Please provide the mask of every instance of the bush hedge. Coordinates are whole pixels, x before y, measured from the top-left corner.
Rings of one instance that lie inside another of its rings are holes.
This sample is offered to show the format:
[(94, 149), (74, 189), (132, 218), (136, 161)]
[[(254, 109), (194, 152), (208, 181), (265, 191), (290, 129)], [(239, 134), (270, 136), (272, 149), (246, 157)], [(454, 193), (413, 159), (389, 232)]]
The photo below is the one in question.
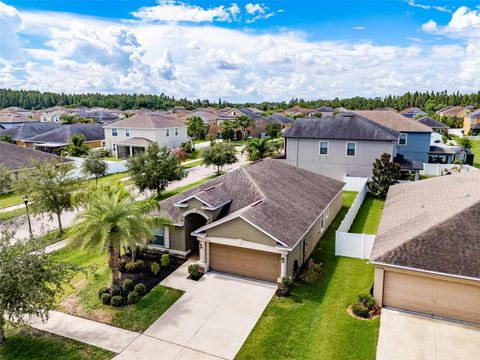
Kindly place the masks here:
[(141, 283), (139, 283), (135, 285), (134, 290), (136, 292), (140, 295), (138, 296), (142, 296), (146, 294), (146, 290), (147, 290), (145, 285)]
[(128, 304), (133, 304), (139, 301), (140, 297), (140, 296), (136, 291), (132, 291), (128, 294), (127, 298)]
[(117, 295), (112, 297), (110, 302), (112, 306), (117, 307), (118, 307), (122, 306), (123, 302), (123, 297), (119, 295)]
[(127, 293), (133, 290), (135, 285), (134, 284), (133, 280), (129, 279), (125, 279), (123, 283), (122, 288), (125, 293)]

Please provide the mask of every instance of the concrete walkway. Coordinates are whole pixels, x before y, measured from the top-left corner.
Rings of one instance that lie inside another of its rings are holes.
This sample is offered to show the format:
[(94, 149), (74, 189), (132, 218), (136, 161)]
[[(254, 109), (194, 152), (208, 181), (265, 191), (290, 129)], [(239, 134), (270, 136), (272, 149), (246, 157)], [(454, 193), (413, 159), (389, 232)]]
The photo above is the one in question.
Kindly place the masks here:
[(480, 326), (471, 326), (430, 317), (423, 316), (382, 308), (380, 330), (377, 348), (377, 360), (475, 360), (480, 359)]
[(129, 346), (140, 334), (132, 331), (122, 329), (82, 318), (51, 310), (49, 319), (44, 323), (38, 318), (31, 319), (29, 322), (31, 326), (37, 329), (72, 339), (114, 352), (119, 353)]
[(164, 280), (161, 285), (180, 289), (187, 292), (140, 336), (120, 354), (116, 358), (117, 360), (138, 359), (160, 359), (164, 360), (177, 359), (203, 359), (207, 360), (224, 359), (234, 359), (278, 287), (274, 284), (241, 278), (213, 272), (206, 273), (198, 282), (186, 279), (188, 275), (187, 271), (188, 263), (186, 263)]

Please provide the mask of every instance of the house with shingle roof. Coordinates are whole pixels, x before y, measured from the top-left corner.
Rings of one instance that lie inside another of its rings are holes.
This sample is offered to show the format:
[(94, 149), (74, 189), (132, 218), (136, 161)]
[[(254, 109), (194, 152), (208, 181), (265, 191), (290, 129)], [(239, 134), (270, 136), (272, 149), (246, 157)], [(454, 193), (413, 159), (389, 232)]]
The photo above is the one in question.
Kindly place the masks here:
[(434, 132), (442, 134), (442, 133), (450, 128), (450, 127), (443, 123), (428, 116), (424, 116), (418, 120), (418, 122), (427, 126), (431, 128)]
[(187, 126), (181, 121), (169, 114), (163, 113), (144, 113), (138, 113), (128, 118), (117, 121), (109, 124), (104, 127), (105, 141), (105, 145), (117, 158), (127, 158), (145, 150), (148, 145), (152, 143), (156, 143), (161, 147), (166, 146), (169, 148), (179, 147), (182, 143), (191, 141), (187, 134)]
[(412, 119), (420, 115), (422, 116), (427, 115), (426, 113), (419, 108), (417, 107), (411, 107), (398, 112), (403, 116)]
[(400, 132), (400, 136), (398, 140), (398, 154), (403, 156), (406, 159), (408, 159), (422, 163), (427, 163), (432, 130), (431, 128), (415, 120), (407, 118), (392, 110), (356, 110), (355, 113), (365, 117), (385, 127), (387, 127)]
[(156, 235), (151, 245), (167, 249), (173, 253), (184, 255), (191, 254), (199, 254), (201, 264), (207, 269), (278, 283), (284, 276), (294, 276), (309, 257), (318, 242), (342, 206), (343, 183), (284, 163), (273, 159), (265, 159), (239, 168), (187, 191), (164, 200), (160, 204), (160, 210), (153, 211), (151, 215), (159, 215), (169, 218), (175, 226), (155, 228)]
[(32, 147), (32, 143), (29, 143), (27, 140), (37, 135), (43, 134), (50, 131), (54, 129), (60, 128), (62, 125), (55, 123), (28, 122), (27, 122), (18, 125), (14, 127), (10, 127), (0, 131), (0, 135), (6, 135), (11, 136), (17, 145), (25, 147)]
[(464, 135), (472, 134), (470, 135), (475, 136), (476, 136), (480, 135), (480, 110), (477, 110), (465, 115), (464, 120), (464, 124), (463, 129)]
[(391, 160), (401, 164), (401, 170), (418, 172), (423, 168), (422, 164), (398, 155), (398, 142), (401, 135), (398, 131), (382, 125), (356, 113), (350, 112), (328, 117), (323, 117), (319, 119), (297, 119), (294, 125), (285, 131), (285, 145), (286, 163), (326, 176), (341, 180), (346, 176), (355, 177), (371, 177), (373, 164), (375, 160), (385, 153), (391, 154)]
[(7, 129), (8, 128), (13, 128), (19, 125), (27, 123), (34, 123), (38, 122), (38, 121), (26, 115), (19, 113), (0, 113), (0, 124), (3, 128)]
[(480, 225), (478, 221), (480, 217), (480, 171), (472, 171), (391, 186), (385, 204), (370, 259), (375, 266), (374, 296), (378, 305), (402, 309), (410, 311), (480, 324)]

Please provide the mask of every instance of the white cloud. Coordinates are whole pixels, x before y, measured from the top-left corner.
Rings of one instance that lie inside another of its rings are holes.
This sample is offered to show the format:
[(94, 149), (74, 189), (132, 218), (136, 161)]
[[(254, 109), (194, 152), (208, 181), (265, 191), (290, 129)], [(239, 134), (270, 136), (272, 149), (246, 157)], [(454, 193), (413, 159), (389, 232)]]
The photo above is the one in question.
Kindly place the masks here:
[(0, 1), (0, 22), (1, 26), (0, 35), (0, 42), (1, 56), (5, 59), (16, 59), (20, 56), (19, 47), (19, 43), (18, 39), (17, 34), (23, 27), (22, 20), (20, 16), (15, 8), (4, 3)]
[(408, 4), (413, 7), (422, 8), (420, 9), (428, 10), (433, 9), (438, 11), (443, 12), (451, 13), (451, 10), (444, 6), (428, 5), (417, 3), (416, 4), (415, 0), (408, 0)]
[(436, 31), (437, 29), (437, 23), (434, 21), (432, 19), (421, 25), (423, 31), (431, 33)]
[(238, 15), (239, 9), (238, 5), (232, 4), (229, 9), (225, 9), (225, 6), (219, 6), (207, 9), (199, 6), (190, 5), (182, 2), (171, 0), (158, 0), (158, 5), (154, 6), (140, 8), (139, 10), (132, 13), (133, 16), (144, 21), (157, 21), (173, 23), (182, 22), (192, 22), (194, 23), (220, 21), (231, 21), (232, 17), (236, 17)]
[(261, 4), (257, 4), (249, 3), (247, 4), (246, 4), (245, 8), (248, 14), (252, 15), (259, 14), (264, 14), (266, 10), (265, 9)]
[(358, 31), (366, 30), (366, 27), (364, 26), (356, 26), (352, 28), (355, 30), (360, 30)]
[(25, 88), (63, 92), (135, 92), (164, 93), (177, 97), (218, 99), (218, 97), (232, 101), (284, 100), (294, 97), (309, 99), (354, 96), (381, 96), (391, 93), (399, 94), (411, 90), (449, 90), (469, 91), (480, 87), (478, 83), (480, 66), (479, 37), (469, 34), (478, 30), (477, 13), (470, 10), (463, 10), (454, 14), (451, 21), (445, 26), (436, 25), (429, 28), (436, 36), (448, 36), (460, 40), (448, 45), (430, 45), (426, 42), (403, 46), (381, 46), (366, 42), (309, 41), (306, 34), (284, 31), (260, 34), (210, 25), (182, 25), (175, 22), (154, 23), (148, 22), (117, 22), (67, 14), (21, 12), (13, 17), (20, 16), (25, 28), (15, 28), (11, 41), (17, 41), (19, 35), (27, 38), (34, 34), (37, 42), (18, 42), (18, 51), (23, 56), (14, 61), (0, 55), (0, 87)]

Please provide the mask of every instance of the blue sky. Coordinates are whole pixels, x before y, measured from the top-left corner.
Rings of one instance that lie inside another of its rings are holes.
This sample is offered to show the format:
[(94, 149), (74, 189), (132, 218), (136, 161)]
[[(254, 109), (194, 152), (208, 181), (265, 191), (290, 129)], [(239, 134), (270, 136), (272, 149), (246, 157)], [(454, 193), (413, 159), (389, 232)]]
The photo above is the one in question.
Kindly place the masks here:
[(412, 90), (444, 90), (469, 92), (479, 90), (480, 16), (477, 1), (304, 1), (284, 0), (259, 2), (251, 1), (190, 1), (156, 0), (152, 1), (112, 0), (39, 1), (12, 0), (0, 3), (0, 19), (3, 28), (0, 37), (0, 87), (7, 87), (74, 92), (90, 91), (111, 92), (162, 92), (181, 97), (215, 99), (219, 97), (240, 101), (287, 100), (292, 97), (380, 96)]

